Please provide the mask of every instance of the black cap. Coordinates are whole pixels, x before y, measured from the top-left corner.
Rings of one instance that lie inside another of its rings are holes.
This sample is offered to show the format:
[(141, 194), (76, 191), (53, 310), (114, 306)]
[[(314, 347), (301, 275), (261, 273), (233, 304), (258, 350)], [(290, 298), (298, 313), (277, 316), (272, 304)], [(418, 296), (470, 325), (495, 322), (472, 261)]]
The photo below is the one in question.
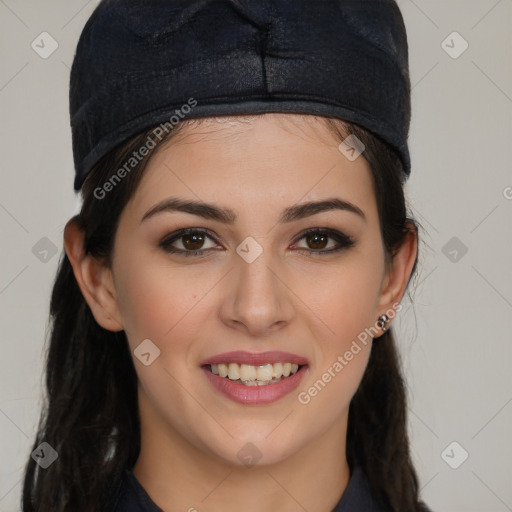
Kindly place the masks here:
[(75, 173), (74, 189), (79, 190), (88, 174), (99, 159), (120, 143), (140, 132), (163, 123), (170, 127), (183, 118), (275, 112), (312, 114), (338, 118), (357, 124), (379, 136), (399, 154), (406, 177), (410, 172), (410, 159), (407, 142), (411, 112), (407, 38), (401, 12), (393, 0), (102, 0), (90, 17), (81, 34), (71, 70), (70, 87), (70, 110)]

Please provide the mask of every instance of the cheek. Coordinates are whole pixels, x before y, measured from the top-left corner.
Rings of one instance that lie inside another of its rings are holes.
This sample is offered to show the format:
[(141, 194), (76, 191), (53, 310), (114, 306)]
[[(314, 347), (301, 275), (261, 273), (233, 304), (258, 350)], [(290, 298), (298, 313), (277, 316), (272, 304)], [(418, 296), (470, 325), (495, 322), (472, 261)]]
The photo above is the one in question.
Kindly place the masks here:
[[(119, 269), (123, 276), (116, 285), (119, 295), (119, 305), (128, 340), (141, 386), (154, 403), (160, 403), (160, 408), (165, 409), (171, 399), (177, 410), (184, 410), (188, 403), (175, 379), (182, 381), (188, 375), (193, 364), (193, 341), (200, 336), (199, 331), (202, 324), (198, 316), (203, 314), (199, 300), (207, 291), (207, 285), (200, 285), (185, 273), (156, 264), (136, 267), (125, 261), (119, 263)], [(146, 367), (137, 360), (137, 347), (148, 338), (159, 350), (158, 357)]]
[(314, 330), (323, 336), (323, 346), (330, 350), (341, 349), (361, 332), (374, 325), (378, 315), (377, 307), (381, 289), (381, 281), (384, 269), (384, 263), (377, 257), (369, 257), (360, 253), (354, 253), (337, 267), (327, 266), (315, 269), (315, 274), (301, 278), (300, 285), (294, 290), (310, 311), (309, 317), (318, 323)]
[(119, 261), (118, 272), (121, 277), (116, 283), (116, 290), (118, 294), (118, 302), (125, 329), (131, 344), (136, 344), (147, 338), (152, 339), (160, 347), (185, 325), (190, 329), (187, 319), (188, 314), (197, 303), (201, 296), (201, 290), (197, 289), (190, 275), (154, 264), (150, 265), (134, 265), (129, 261)]
[(350, 403), (357, 390), (366, 369), (371, 348), (371, 343), (360, 348), (357, 354), (352, 354), (350, 362), (345, 357), (345, 351), (331, 359), (327, 365), (309, 379), (307, 383), (297, 392), (297, 399), (299, 410), (311, 432), (318, 436), (334, 425), (336, 429), (347, 420)]
[(310, 321), (314, 323), (310, 328), (311, 332), (316, 335), (314, 364), (310, 369), (310, 374), (297, 394), (298, 402), (307, 409), (310, 422), (320, 425), (327, 425), (341, 414), (348, 413), (348, 406), (361, 381), (369, 359), (372, 343), (372, 336), (377, 332), (371, 330), (377, 319), (377, 306), (384, 267), (383, 257), (377, 247), (372, 253), (367, 250), (356, 253), (344, 259), (342, 264), (333, 271), (332, 266), (318, 269), (315, 275), (303, 280), (299, 293), (314, 315), (309, 314)]
[(320, 431), (326, 429), (342, 417), (346, 417), (350, 402), (356, 391), (364, 374), (371, 351), (372, 341), (371, 333), (366, 330), (375, 324), (374, 311), (379, 281), (355, 270), (350, 273), (337, 274), (335, 279), (332, 274), (323, 291), (313, 294), (309, 292), (308, 299), (316, 303), (315, 311), (316, 315), (315, 324), (311, 329), (316, 335), (314, 363), (310, 368), (309, 376), (297, 392), (297, 401), (304, 410), (310, 428)]

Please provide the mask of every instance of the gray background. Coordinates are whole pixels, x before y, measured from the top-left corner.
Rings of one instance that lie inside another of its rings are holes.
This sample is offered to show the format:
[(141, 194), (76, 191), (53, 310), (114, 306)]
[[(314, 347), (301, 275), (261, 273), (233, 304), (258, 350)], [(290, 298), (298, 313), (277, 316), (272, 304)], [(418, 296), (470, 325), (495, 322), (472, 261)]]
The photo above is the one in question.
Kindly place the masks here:
[[(423, 226), (420, 267), (412, 292), (413, 306), (409, 302), (396, 323), (410, 392), (410, 429), (413, 453), (420, 477), (423, 496), (435, 511), (512, 511), (512, 429), (511, 314), (512, 302), (511, 231), (512, 188), (511, 161), (512, 117), (511, 0), (400, 0), (409, 38), (413, 109), (411, 132), (412, 176), (408, 184), (408, 194), (414, 213)], [(1, 338), (0, 377), (0, 511), (18, 511), (23, 466), (28, 456), (38, 417), (42, 382), (43, 343), (47, 326), (49, 298), (62, 246), (62, 229), (79, 204), (73, 190), (73, 167), (68, 112), (68, 84), (70, 67), (78, 36), (98, 1), (70, 0), (23, 1), (0, 0), (1, 72), (0, 76), (1, 150), (0, 225), (2, 240), (0, 272)], [(31, 47), (32, 41), (40, 53), (50, 52), (52, 40), (39, 34), (47, 31), (59, 46), (45, 60)]]

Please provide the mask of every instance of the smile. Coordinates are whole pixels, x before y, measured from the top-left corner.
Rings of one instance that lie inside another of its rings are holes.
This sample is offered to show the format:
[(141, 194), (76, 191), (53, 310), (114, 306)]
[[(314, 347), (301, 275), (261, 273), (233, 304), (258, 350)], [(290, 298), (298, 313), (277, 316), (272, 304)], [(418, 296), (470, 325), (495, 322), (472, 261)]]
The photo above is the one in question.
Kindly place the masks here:
[(309, 366), (308, 360), (298, 355), (285, 352), (274, 352), (254, 353), (242, 351), (238, 351), (216, 355), (201, 362), (201, 368), (212, 387), (222, 395), (236, 402), (248, 405), (267, 404), (281, 399), (293, 391), (307, 373)]
[(262, 386), (272, 384), (279, 382), (283, 379), (295, 374), (299, 369), (299, 365), (295, 363), (283, 363), (280, 362), (272, 364), (258, 365), (259, 366), (245, 364), (233, 363), (225, 364), (227, 363), (213, 364), (209, 366), (210, 370), (213, 374), (218, 375), (223, 378), (227, 378), (233, 381), (237, 381), (247, 386)]

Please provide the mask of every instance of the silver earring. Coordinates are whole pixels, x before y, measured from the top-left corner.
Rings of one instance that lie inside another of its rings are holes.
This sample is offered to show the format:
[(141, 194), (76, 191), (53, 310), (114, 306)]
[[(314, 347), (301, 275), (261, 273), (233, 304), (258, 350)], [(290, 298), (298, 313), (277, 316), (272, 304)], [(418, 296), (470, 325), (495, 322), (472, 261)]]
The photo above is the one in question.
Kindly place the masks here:
[(378, 318), (377, 323), (378, 327), (384, 332), (386, 332), (388, 328), (387, 325), (388, 321), (389, 323), (389, 318), (387, 315), (383, 314)]

